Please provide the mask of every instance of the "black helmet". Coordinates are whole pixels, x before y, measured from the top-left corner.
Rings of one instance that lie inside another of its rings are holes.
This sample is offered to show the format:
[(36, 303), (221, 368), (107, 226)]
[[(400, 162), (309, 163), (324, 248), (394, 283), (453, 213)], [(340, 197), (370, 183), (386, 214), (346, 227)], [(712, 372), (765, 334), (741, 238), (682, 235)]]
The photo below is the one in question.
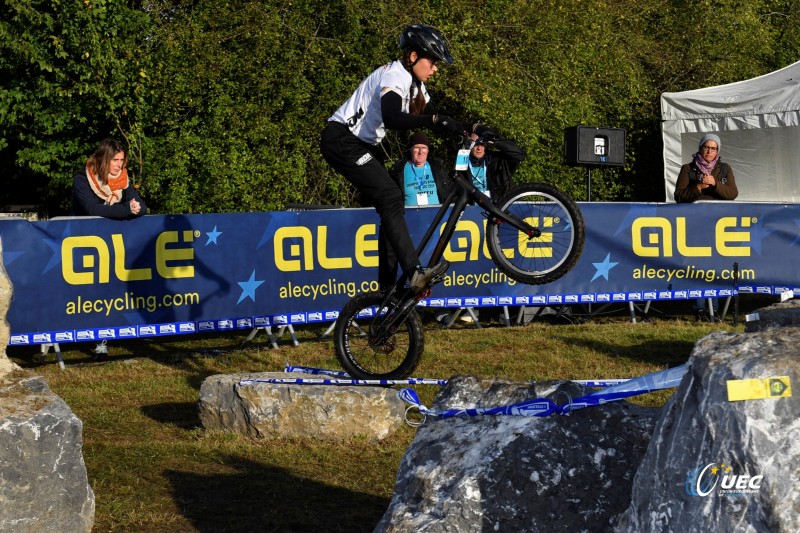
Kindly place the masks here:
[(399, 39), (399, 48), (403, 50), (410, 49), (417, 52), (420, 56), (432, 58), (450, 64), (454, 61), (449, 51), (447, 44), (439, 31), (429, 26), (421, 24), (413, 24), (404, 29)]

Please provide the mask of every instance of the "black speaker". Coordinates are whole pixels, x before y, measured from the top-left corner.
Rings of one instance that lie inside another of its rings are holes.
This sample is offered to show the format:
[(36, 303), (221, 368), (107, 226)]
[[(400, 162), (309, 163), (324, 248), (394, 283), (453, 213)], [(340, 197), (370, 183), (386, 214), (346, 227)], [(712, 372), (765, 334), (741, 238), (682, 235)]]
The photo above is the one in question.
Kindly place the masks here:
[(605, 128), (579, 125), (571, 127), (565, 129), (565, 139), (564, 146), (565, 164), (572, 166), (623, 166), (625, 159), (625, 130), (617, 128)]

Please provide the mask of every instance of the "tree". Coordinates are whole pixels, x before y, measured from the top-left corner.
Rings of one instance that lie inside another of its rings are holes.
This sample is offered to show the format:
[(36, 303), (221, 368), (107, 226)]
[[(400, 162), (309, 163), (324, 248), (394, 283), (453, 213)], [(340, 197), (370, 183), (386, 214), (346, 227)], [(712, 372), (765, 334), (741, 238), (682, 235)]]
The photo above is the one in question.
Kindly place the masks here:
[[(625, 168), (593, 173), (593, 200), (664, 200), (659, 100), (661, 93), (732, 82), (767, 73), (798, 59), (800, 48), (799, 0), (575, 0), (569, 4), (555, 0), (477, 0), (466, 5), (447, 1), (349, 0), (247, 0), (227, 3), (208, 0), (152, 0), (126, 3), (119, 0), (6, 0), (0, 7), (0, 159), (11, 172), (11, 181), (33, 185), (36, 200), (47, 199), (62, 211), (68, 203), (71, 174), (101, 138), (113, 134), (129, 144), (133, 173), (151, 209), (164, 213), (278, 210), (291, 203), (358, 205), (351, 186), (322, 160), (317, 141), (326, 120), (371, 70), (399, 56), (397, 37), (406, 24), (422, 21), (437, 27), (448, 37), (457, 63), (445, 67), (426, 85), (440, 111), (457, 118), (479, 120), (518, 142), (528, 154), (514, 178), (518, 181), (546, 181), (584, 199), (586, 169), (563, 165), (564, 129), (577, 124), (623, 128), (628, 132)], [(405, 134), (390, 134), (383, 144), (389, 163), (400, 157), (405, 147)], [(437, 154), (452, 158), (455, 140), (432, 135)]]
[(141, 138), (138, 116), (142, 107), (146, 74), (143, 64), (142, 44), (147, 34), (148, 15), (119, 1), (43, 0), (6, 0), (0, 8), (0, 146), (5, 162), (13, 159), (14, 178), (24, 181), (28, 189), (35, 189), (37, 197), (56, 211), (68, 209), (72, 174), (77, 165), (82, 163), (100, 139), (113, 134), (124, 138), (133, 148), (134, 162), (141, 167), (138, 148)]

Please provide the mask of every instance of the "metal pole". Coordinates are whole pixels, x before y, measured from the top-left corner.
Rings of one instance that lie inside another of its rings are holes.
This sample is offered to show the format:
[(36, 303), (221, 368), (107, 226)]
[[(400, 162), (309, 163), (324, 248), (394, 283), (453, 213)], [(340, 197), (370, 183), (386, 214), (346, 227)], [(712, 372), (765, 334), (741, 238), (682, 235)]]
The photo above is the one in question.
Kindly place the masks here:
[(587, 167), (588, 176), (587, 177), (587, 201), (591, 201), (591, 167)]
[(734, 262), (733, 266), (734, 274), (734, 290), (736, 290), (736, 294), (734, 300), (734, 315), (733, 324), (735, 328), (738, 324), (739, 300), (738, 288), (739, 280), (738, 281), (739, 275), (738, 262)]

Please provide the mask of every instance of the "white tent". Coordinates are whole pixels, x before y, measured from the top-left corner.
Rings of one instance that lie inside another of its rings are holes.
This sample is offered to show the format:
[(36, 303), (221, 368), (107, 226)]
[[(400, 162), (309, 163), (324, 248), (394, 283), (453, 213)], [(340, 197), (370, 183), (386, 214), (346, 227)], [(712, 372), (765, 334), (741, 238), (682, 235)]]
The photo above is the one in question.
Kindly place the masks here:
[(664, 173), (667, 201), (674, 201), (674, 189), (681, 166), (691, 161), (703, 134), (713, 132), (721, 138), (720, 158), (731, 165), (739, 192), (738, 201), (800, 202), (800, 61), (777, 71), (751, 79), (725, 85), (675, 93), (662, 93), (661, 100)]

